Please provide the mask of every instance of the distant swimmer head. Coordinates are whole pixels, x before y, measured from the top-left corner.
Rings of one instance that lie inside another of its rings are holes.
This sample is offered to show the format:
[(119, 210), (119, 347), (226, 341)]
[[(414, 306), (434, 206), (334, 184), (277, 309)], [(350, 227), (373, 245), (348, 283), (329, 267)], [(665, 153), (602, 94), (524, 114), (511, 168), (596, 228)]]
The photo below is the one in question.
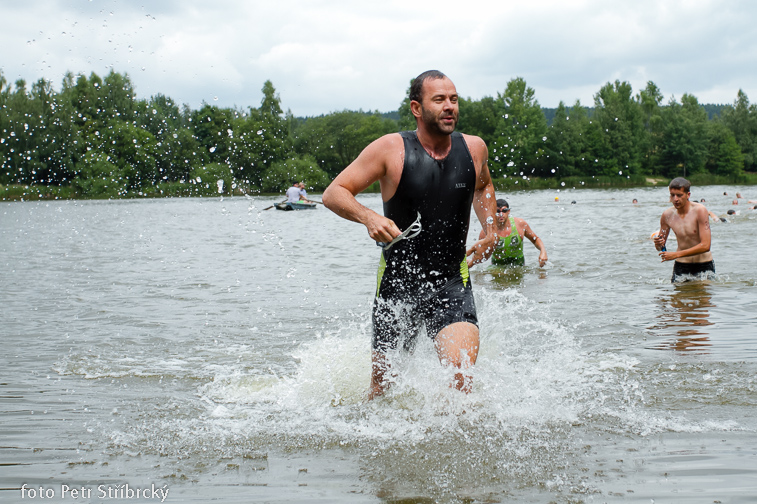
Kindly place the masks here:
[(571, 204), (576, 204), (577, 203), (574, 199), (572, 202), (571, 200)]
[(736, 211), (732, 209), (729, 209), (727, 212), (728, 215), (732, 215), (736, 214)]
[(554, 200), (557, 202), (558, 200), (559, 202), (559, 196), (555, 196)]
[(502, 223), (507, 219), (509, 211), (510, 211), (509, 207), (509, 203), (504, 199), (497, 199), (496, 204), (497, 208), (496, 215), (499, 221)]

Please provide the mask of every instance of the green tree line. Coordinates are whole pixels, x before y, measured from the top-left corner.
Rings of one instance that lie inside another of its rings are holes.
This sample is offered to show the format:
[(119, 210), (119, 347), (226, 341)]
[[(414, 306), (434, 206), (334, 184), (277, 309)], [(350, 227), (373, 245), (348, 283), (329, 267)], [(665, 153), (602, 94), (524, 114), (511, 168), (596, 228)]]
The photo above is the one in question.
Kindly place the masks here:
[[(311, 189), (321, 191), (367, 144), (385, 134), (415, 127), (407, 96), (392, 114), (346, 110), (302, 119), (284, 111), (274, 85), (267, 80), (262, 87), (263, 99), (258, 107), (222, 108), (205, 103), (195, 111), (162, 94), (139, 100), (129, 76), (112, 71), (104, 77), (66, 74), (57, 92), (49, 81), (41, 78), (29, 88), (23, 79), (10, 84), (0, 71), (0, 183), (43, 191), (66, 189), (72, 197), (119, 197), (139, 195), (190, 195), (284, 191), (294, 180), (304, 180)], [(692, 94), (664, 101), (662, 92), (652, 81), (635, 95), (628, 82), (607, 83), (595, 94), (593, 106), (559, 104), (549, 121), (524, 78), (513, 78), (501, 93), (476, 100), (461, 98), (458, 130), (483, 137), (489, 147), (491, 172), (496, 179), (554, 179), (610, 177), (670, 177), (709, 174), (734, 182), (745, 181), (745, 172), (755, 172), (757, 141), (757, 108), (741, 90), (732, 105), (724, 106), (721, 114), (711, 116)]]
[(704, 106), (692, 95), (684, 94), (679, 102), (674, 97), (664, 104), (662, 93), (652, 81), (635, 95), (629, 83), (617, 81), (604, 85), (594, 96), (593, 106), (589, 108), (576, 101), (570, 108), (561, 101), (554, 114), (554, 118), (548, 123), (532, 89), (519, 77), (508, 82), (503, 94), (477, 101), (461, 100), (459, 129), (482, 137), (490, 147), (490, 169), (495, 177), (521, 176), (550, 178), (583, 177), (639, 176), (668, 178), (706, 173), (737, 181), (744, 179), (744, 171), (755, 171), (757, 139), (757, 106), (749, 104), (747, 96), (740, 90), (732, 106), (723, 107), (721, 115), (709, 118)]

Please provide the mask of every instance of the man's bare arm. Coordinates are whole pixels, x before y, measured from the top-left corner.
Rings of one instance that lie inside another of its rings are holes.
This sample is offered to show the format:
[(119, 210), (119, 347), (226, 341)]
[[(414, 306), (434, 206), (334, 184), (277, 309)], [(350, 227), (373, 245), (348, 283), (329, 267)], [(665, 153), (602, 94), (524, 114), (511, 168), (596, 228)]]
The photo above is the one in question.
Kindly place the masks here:
[(482, 169), (482, 176), (479, 177), (479, 183), (474, 194), (474, 210), (487, 235), (494, 232), (494, 225), (493, 221), (496, 215), (496, 199), (493, 184), (486, 163)]
[(548, 260), (546, 248), (543, 242), (533, 231), (530, 227), (527, 222), (523, 221), (524, 223), (524, 236), (529, 239), (536, 248), (540, 251), (539, 260), (540, 267), (544, 266)]
[(365, 225), (371, 238), (379, 242), (388, 242), (401, 233), (395, 223), (361, 204), (354, 197), (372, 184), (386, 176), (391, 152), (396, 148), (396, 140), (392, 137), (397, 135), (387, 135), (378, 139), (365, 148), (357, 158), (334, 179), (324, 192), (322, 200), (325, 206), (338, 215), (346, 219)]
[(481, 167), (478, 173), (474, 195), (473, 207), (485, 233), (485, 237), (477, 241), (466, 253), (469, 267), (489, 258), (493, 252), (497, 241), (497, 236), (494, 230), (494, 220), (496, 213), (496, 198), (488, 166), (488, 150), (484, 142), (479, 137), (465, 137), (475, 161), (481, 162)]
[(667, 213), (670, 211), (666, 211), (661, 215), (660, 224), (660, 231), (654, 239), (654, 243), (655, 247), (660, 252), (664, 246), (665, 247), (668, 236), (670, 231), (670, 227), (667, 222)]

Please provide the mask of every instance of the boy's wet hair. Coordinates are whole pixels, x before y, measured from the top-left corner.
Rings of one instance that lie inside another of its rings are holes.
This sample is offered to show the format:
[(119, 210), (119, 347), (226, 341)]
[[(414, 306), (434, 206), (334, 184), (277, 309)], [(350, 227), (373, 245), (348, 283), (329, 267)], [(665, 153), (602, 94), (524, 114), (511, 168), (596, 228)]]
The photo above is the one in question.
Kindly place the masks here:
[(682, 177), (677, 177), (672, 180), (669, 184), (669, 188), (676, 189), (682, 189), (689, 194), (690, 191), (691, 183), (686, 179)]

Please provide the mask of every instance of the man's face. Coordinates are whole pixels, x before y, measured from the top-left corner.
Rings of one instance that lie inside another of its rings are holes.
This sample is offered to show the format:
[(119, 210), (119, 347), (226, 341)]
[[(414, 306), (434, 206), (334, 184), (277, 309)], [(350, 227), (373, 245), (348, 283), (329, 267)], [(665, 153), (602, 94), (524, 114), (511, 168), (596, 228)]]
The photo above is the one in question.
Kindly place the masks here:
[(438, 133), (450, 135), (453, 132), (458, 121), (459, 112), (458, 103), (458, 96), (454, 85), (451, 80), (446, 78), (442, 79), (426, 79), (423, 84), (422, 91), (421, 114), (421, 119), (429, 129)]
[(669, 188), (670, 200), (673, 205), (676, 209), (683, 207), (688, 200), (690, 193), (685, 191), (684, 189), (676, 188)]
[(499, 223), (503, 223), (506, 221), (509, 216), (509, 207), (502, 206), (497, 208), (496, 216)]

